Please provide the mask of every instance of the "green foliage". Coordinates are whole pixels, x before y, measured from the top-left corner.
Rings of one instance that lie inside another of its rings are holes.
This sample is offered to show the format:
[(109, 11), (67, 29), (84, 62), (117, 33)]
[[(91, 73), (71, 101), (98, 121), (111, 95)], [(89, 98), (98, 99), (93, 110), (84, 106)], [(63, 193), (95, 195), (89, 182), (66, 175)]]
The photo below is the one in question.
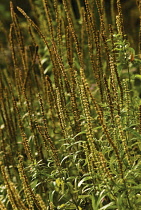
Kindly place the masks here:
[[(116, 0), (118, 15), (115, 29), (107, 23), (106, 12), (99, 1), (86, 0), (82, 6), (80, 0), (76, 1), (76, 8), (71, 5), (69, 1), (62, 0), (62, 4), (55, 0), (52, 2), (43, 0), (29, 3), (33, 9), (34, 22), (20, 7), (16, 7), (26, 21), (21, 20), (16, 14), (10, 2), (12, 22), (7, 43), (9, 44), (8, 53), (3, 55), (2, 70), (0, 74), (0, 93), (1, 103), (0, 107), (1, 113), (0, 124), (1, 136), (0, 145), (1, 149), (0, 163), (1, 167), (0, 182), (0, 209), (19, 210), (33, 209), (54, 210), (82, 210), (141, 209), (141, 160), (140, 156), (141, 148), (141, 103), (140, 46), (139, 42), (139, 51), (136, 52), (125, 35), (120, 1)], [(80, 12), (77, 17), (74, 8)], [(112, 23), (117, 18), (113, 17)]]

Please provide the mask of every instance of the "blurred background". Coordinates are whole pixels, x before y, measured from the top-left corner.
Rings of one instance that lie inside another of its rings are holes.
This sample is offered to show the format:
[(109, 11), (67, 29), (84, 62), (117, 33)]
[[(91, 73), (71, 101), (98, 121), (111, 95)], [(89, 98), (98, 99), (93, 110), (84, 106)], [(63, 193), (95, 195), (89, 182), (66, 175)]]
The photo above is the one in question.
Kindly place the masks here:
[[(138, 44), (137, 41), (138, 43), (139, 19), (139, 13), (136, 0), (121, 0), (124, 18), (124, 20), (125, 32), (130, 36), (128, 37), (132, 36), (132, 39), (131, 44), (133, 44), (135, 49)], [(6, 39), (6, 34), (8, 33), (10, 22), (11, 24), (10, 10), (9, 6), (10, 2), (10, 0), (0, 0), (0, 44), (1, 42), (3, 46), (7, 44)], [(22, 1), (16, 0), (12, 0), (13, 3), (16, 11), (16, 6), (18, 6), (22, 8), (30, 17), (33, 17), (33, 12), (30, 5), (31, 5), (31, 2), (36, 5), (42, 4), (42, 0), (26, 0)], [(103, 1), (105, 5), (105, 9), (107, 17), (109, 23), (111, 23), (111, 12), (110, 6), (112, 1), (115, 2), (114, 8), (115, 12), (117, 12), (116, 5), (116, 0), (103, 0)], [(71, 3), (73, 6), (74, 11), (75, 15), (76, 18), (79, 19), (79, 14), (77, 4), (77, 0), (71, 0)], [(22, 16), (21, 15), (17, 10), (18, 16)], [(84, 1), (80, 1), (81, 3), (82, 5)], [(62, 4), (61, 0), (58, 1)], [(95, 0), (91, 0), (92, 2)]]

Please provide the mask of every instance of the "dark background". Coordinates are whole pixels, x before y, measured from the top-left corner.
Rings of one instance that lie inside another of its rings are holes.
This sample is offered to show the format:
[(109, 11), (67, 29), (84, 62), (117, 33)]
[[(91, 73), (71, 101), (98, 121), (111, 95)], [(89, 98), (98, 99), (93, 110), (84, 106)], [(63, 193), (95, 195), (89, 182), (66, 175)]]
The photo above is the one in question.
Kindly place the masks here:
[[(138, 40), (139, 22), (139, 15), (138, 6), (137, 8), (136, 0), (123, 0), (121, 1), (122, 5), (124, 19), (124, 23), (125, 31), (129, 37), (132, 36), (132, 42), (136, 45)], [(4, 30), (7, 31), (9, 30), (9, 26), (11, 22), (10, 12), (10, 8), (9, 7), (10, 1), (8, 0), (0, 0), (0, 42), (4, 44), (2, 45), (6, 44)], [(12, 0), (13, 4), (14, 4), (15, 10), (18, 14), (18, 16), (23, 16), (16, 10), (16, 6), (18, 6), (22, 8), (31, 18), (33, 14), (30, 5), (29, 0)], [(109, 24), (110, 22), (111, 24), (110, 7), (111, 0), (105, 0), (105, 8)], [(73, 5), (73, 8), (75, 15), (76, 18), (79, 19), (79, 13), (77, 7), (76, 0), (71, 0), (71, 4)], [(35, 4), (38, 4), (43, 1), (38, 0), (34, 0)], [(116, 5), (116, 0), (115, 1), (115, 13), (117, 12)], [(83, 6), (84, 2), (85, 1), (80, 1)]]

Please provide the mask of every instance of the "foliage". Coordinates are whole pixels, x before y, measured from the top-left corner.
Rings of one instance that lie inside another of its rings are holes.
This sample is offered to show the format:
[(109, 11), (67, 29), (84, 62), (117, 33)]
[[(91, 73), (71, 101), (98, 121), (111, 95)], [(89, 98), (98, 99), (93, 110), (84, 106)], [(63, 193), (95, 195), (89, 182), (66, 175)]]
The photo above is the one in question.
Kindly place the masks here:
[[(102, 1), (85, 0), (85, 4), (81, 5), (79, 0), (77, 2), (77, 6), (80, 16), (76, 18), (72, 6), (69, 1), (63, 0), (61, 4), (56, 0), (52, 2), (44, 0), (40, 2), (30, 3), (35, 12), (34, 22), (20, 7), (16, 7), (26, 20), (26, 25), (17, 15), (11, 2), (10, 5), (12, 21), (8, 38), (9, 48), (8, 54), (3, 54), (3, 63), (0, 78), (1, 84), (0, 89), (1, 107), (0, 105), (1, 115), (0, 121), (1, 138), (0, 142), (1, 150), (0, 163), (1, 167), (0, 186), (0, 209), (19, 210), (33, 209), (54, 210), (60, 209), (67, 210), (97, 210), (116, 209), (121, 210), (130, 209), (141, 209), (141, 161), (140, 157), (141, 147), (141, 87), (140, 82), (141, 78), (140, 71), (140, 41), (137, 54), (132, 47), (124, 31), (121, 3), (117, 0), (117, 6), (118, 14), (112, 22), (116, 19), (116, 30), (112, 25), (108, 25)], [(141, 6), (139, 2), (139, 11)], [(96, 5), (97, 9), (93, 10)], [(96, 10), (96, 14), (92, 12)]]

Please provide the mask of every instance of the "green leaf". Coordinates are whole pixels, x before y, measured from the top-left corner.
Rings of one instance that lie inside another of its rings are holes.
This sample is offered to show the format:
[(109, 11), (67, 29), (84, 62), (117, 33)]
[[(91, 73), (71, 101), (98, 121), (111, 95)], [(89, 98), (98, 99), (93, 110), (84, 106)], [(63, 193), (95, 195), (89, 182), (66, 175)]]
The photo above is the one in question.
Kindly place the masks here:
[(89, 177), (85, 177), (78, 183), (78, 187), (80, 187), (84, 182), (88, 180), (92, 180), (92, 176), (87, 176)]
[(47, 58), (45, 58), (41, 60), (41, 64), (44, 64), (47, 60)]
[(130, 132), (139, 139), (141, 140), (141, 134), (134, 129), (129, 127), (130, 128), (126, 128), (126, 130), (128, 130)]
[(78, 136), (84, 134), (86, 134), (86, 131), (81, 131), (81, 132), (75, 135), (74, 138), (74, 139)]
[(62, 159), (61, 164), (67, 159), (71, 157), (70, 156), (74, 155), (72, 154), (70, 154), (66, 156)]
[(108, 208), (112, 209), (116, 209), (116, 205), (115, 207), (114, 202), (110, 202), (110, 203), (106, 205), (99, 209), (100, 210), (110, 209)]
[(89, 195), (79, 195), (78, 198), (81, 199), (89, 198), (91, 196)]
[(31, 188), (34, 189), (37, 187), (38, 180), (36, 178), (31, 184)]
[(141, 184), (139, 184), (136, 186), (131, 187), (132, 189), (141, 190)]

